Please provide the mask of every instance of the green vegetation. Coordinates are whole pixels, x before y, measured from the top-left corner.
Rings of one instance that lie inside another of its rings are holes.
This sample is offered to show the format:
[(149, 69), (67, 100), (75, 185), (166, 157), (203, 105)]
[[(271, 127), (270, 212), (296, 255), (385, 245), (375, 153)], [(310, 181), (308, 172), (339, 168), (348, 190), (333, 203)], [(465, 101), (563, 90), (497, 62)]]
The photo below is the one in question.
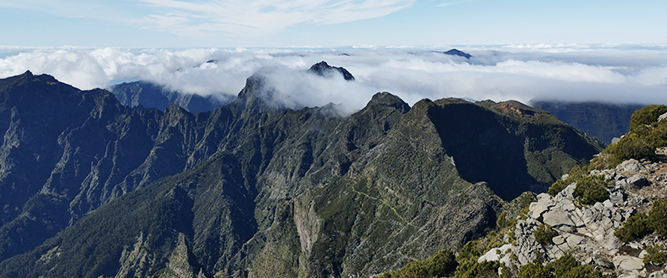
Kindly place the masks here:
[(655, 200), (652, 208), (649, 212), (648, 215), (641, 213), (631, 216), (623, 225), (623, 226), (615, 231), (614, 235), (624, 242), (628, 242), (636, 239), (640, 239), (654, 231), (659, 233), (663, 236), (667, 236), (667, 199)]
[(642, 108), (634, 112), (631, 117), (630, 126), (630, 132), (636, 132), (641, 130), (657, 121), (659, 116), (667, 112), (667, 106), (663, 105), (651, 105)]
[(388, 276), (385, 274), (379, 277), (394, 277), (405, 278), (403, 277), (420, 278), (443, 277), (453, 274), (456, 269), (458, 264), (452, 251), (448, 249), (443, 249), (437, 253), (432, 257), (430, 257), (421, 261), (414, 261), (407, 264), (398, 272), (395, 272)]
[(571, 254), (565, 254), (560, 258), (553, 262), (547, 264), (546, 266), (538, 261), (524, 265), (519, 269), (518, 276), (520, 278), (541, 278), (545, 277), (566, 278), (600, 278), (604, 277), (601, 271), (592, 269), (594, 268), (589, 265), (580, 265)]
[(643, 263), (646, 265), (650, 265), (648, 264), (659, 266), (664, 265), (667, 261), (667, 254), (662, 250), (664, 249), (662, 245), (656, 245), (654, 246), (650, 246), (646, 248), (647, 254), (646, 254), (643, 259)]
[(566, 188), (570, 183), (577, 183), (574, 192), (574, 196), (583, 204), (591, 205), (597, 202), (601, 202), (609, 198), (609, 193), (606, 189), (607, 182), (603, 176), (587, 176), (586, 174), (591, 170), (589, 166), (577, 166), (573, 167), (568, 176), (565, 180), (560, 179), (553, 183), (548, 190), (548, 194), (554, 196)]
[(609, 193), (606, 189), (607, 182), (603, 176), (586, 176), (576, 181), (577, 186), (574, 190), (574, 195), (581, 203), (589, 205), (595, 204), (597, 202), (601, 202), (609, 198)]
[(559, 179), (554, 182), (548, 190), (548, 195), (554, 196), (566, 188), (570, 184), (575, 182), (589, 172), (588, 166), (580, 165), (575, 165), (570, 171), (566, 179)]
[(661, 234), (663, 237), (667, 237), (667, 199), (660, 200), (656, 200), (653, 204), (653, 206), (648, 215), (648, 222), (652, 229), (657, 232)]
[(620, 240), (626, 243), (635, 239), (644, 237), (645, 235), (649, 234), (653, 231), (648, 224), (648, 215), (641, 213), (632, 216), (628, 218), (621, 228), (617, 229), (613, 234)]
[(610, 145), (604, 152), (610, 156), (609, 161), (602, 163), (612, 167), (628, 159), (635, 158), (633, 159), (651, 158), (655, 156), (655, 149), (659, 147), (667, 146), (667, 122), (657, 122), (658, 117), (662, 114), (667, 112), (667, 106), (663, 105), (652, 105), (643, 108), (635, 112), (632, 116), (630, 124), (630, 132), (615, 145)]
[(550, 275), (550, 271), (544, 266), (539, 262), (534, 262), (521, 266), (518, 273), (518, 277), (521, 278), (540, 278), (549, 277)]
[(414, 261), (407, 264), (398, 271), (386, 272), (377, 277), (384, 278), (421, 278), (442, 277), (451, 276), (457, 268), (458, 264), (452, 251), (448, 249), (443, 249), (431, 257), (420, 261)]
[(457, 267), (455, 275), (452, 277), (457, 278), (466, 278), (487, 277), (489, 278), (494, 277), (498, 277), (497, 273), (499, 268), (502, 266), (499, 262), (495, 261), (492, 262), (486, 261), (479, 263), (475, 260), (466, 260)]
[(553, 243), (552, 240), (558, 233), (552, 228), (550, 226), (543, 224), (541, 224), (535, 231), (534, 233), (535, 239), (538, 243), (544, 247), (545, 247)]

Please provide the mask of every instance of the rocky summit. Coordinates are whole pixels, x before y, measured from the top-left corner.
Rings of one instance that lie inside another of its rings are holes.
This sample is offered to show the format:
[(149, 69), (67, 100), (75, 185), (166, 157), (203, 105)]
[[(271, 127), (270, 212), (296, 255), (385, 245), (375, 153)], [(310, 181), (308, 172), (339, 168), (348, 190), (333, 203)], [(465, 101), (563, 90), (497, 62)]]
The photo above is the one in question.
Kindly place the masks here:
[[(601, 150), (601, 143), (544, 112), (516, 102), (471, 102), (459, 99), (421, 100), (411, 107), (398, 97), (387, 92), (375, 94), (363, 109), (349, 116), (340, 116), (332, 105), (294, 110), (271, 107), (261, 75), (251, 76), (237, 98), (211, 111), (193, 114), (171, 103), (165, 110), (127, 108), (106, 90), (81, 91), (45, 75), (35, 76), (29, 73), (0, 80), (0, 128), (6, 136), (0, 149), (0, 198), (4, 207), (0, 219), (0, 277), (356, 277), (376, 275), (431, 256), (443, 249), (458, 250), (495, 227), (498, 218), (522, 204), (528, 191), (542, 192), (571, 168), (590, 159)], [(538, 216), (524, 220), (517, 236), (527, 233), (551, 211), (546, 210)], [(567, 210), (570, 206), (549, 206), (556, 201), (540, 194), (543, 208)], [(601, 211), (591, 209), (592, 219), (612, 211), (602, 204)], [(567, 222), (556, 226), (563, 229), (579, 224)], [(530, 261), (531, 252), (516, 253)], [(622, 222), (626, 210), (616, 209)], [(553, 224), (566, 219), (548, 219)]]

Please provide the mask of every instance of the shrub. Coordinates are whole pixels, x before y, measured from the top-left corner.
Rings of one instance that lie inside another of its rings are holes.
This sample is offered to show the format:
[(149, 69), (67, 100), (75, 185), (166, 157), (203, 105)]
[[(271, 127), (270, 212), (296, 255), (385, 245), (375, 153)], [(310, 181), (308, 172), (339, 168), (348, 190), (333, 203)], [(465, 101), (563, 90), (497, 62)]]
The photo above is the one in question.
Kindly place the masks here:
[(621, 228), (617, 229), (613, 234), (620, 240), (626, 243), (630, 241), (638, 238), (642, 238), (646, 235), (652, 233), (652, 229), (648, 223), (648, 215), (641, 213), (632, 216), (628, 218)]
[(558, 233), (549, 226), (544, 224), (542, 224), (535, 230), (534, 235), (535, 239), (538, 243), (544, 247), (545, 247), (553, 243), (552, 238), (556, 236)]
[(549, 188), (547, 193), (554, 196), (566, 188), (570, 184), (574, 182), (588, 172), (588, 166), (576, 165), (570, 171), (567, 178), (565, 180), (561, 179), (556, 180)]
[(579, 199), (580, 202), (584, 204), (591, 205), (597, 202), (601, 202), (609, 198), (609, 193), (606, 189), (606, 181), (604, 176), (586, 176), (576, 181), (577, 185), (574, 191), (574, 196)]
[(653, 205), (652, 209), (649, 212), (648, 218), (648, 222), (652, 229), (661, 234), (662, 236), (667, 237), (667, 199), (660, 200), (656, 200)]
[(385, 272), (378, 276), (382, 278), (423, 278), (440, 277), (451, 276), (457, 268), (458, 264), (452, 251), (448, 249), (443, 249), (433, 256), (420, 261), (413, 261), (405, 265), (398, 271)]
[(598, 270), (594, 270), (592, 266), (588, 265), (581, 265), (576, 260), (571, 254), (565, 254), (560, 258), (555, 261), (548, 264), (546, 269), (551, 269), (554, 273), (556, 278), (592, 278), (603, 277), (603, 273)]
[(565, 254), (560, 258), (556, 260), (548, 265), (551, 270), (552, 268), (555, 273), (556, 277), (561, 277), (565, 274), (570, 270), (580, 265), (576, 260), (571, 254)]
[(475, 257), (479, 257), (481, 254), (481, 250), (479, 250), (478, 246), (478, 242), (477, 240), (473, 240), (466, 243), (461, 249), (456, 259), (460, 263), (465, 260)]
[(498, 277), (498, 270), (501, 266), (501, 263), (496, 261), (484, 261), (479, 263), (474, 259), (470, 259), (457, 266), (456, 272), (454, 276), (456, 278), (466, 278), (489, 277)]
[(650, 264), (658, 266), (665, 264), (667, 261), (667, 254), (666, 254), (662, 251), (664, 246), (660, 245), (656, 245), (658, 246), (650, 246), (646, 248), (646, 250), (648, 254), (645, 255), (643, 259), (643, 263), (646, 265)]
[(550, 271), (544, 267), (541, 263), (537, 262), (533, 262), (522, 266), (519, 269), (518, 274), (518, 278), (540, 278), (549, 277), (550, 275)]
[(428, 277), (442, 277), (447, 276), (453, 273), (456, 269), (458, 264), (456, 261), (454, 253), (448, 249), (443, 249), (437, 253), (432, 257), (425, 260), (422, 267), (426, 270)]
[(667, 106), (663, 105), (651, 105), (642, 108), (634, 112), (631, 117), (630, 126), (630, 131), (635, 132), (641, 131), (642, 128), (653, 123), (657, 121), (659, 116), (667, 112)]
[(635, 159), (650, 158), (654, 156), (655, 146), (651, 144), (646, 136), (643, 137), (636, 133), (628, 133), (618, 144), (609, 146), (607, 150), (612, 156), (614, 164), (618, 164), (626, 160), (634, 158)]
[(592, 266), (590, 265), (580, 265), (576, 267), (569, 270), (560, 276), (556, 276), (556, 278), (601, 278), (605, 277), (602, 272), (598, 270), (594, 270)]
[(496, 227), (500, 228), (501, 229), (507, 227), (508, 223), (507, 216), (507, 212), (502, 212), (498, 217), (498, 218), (496, 222)]
[(569, 184), (567, 184), (564, 180), (560, 179), (557, 180), (557, 181), (552, 184), (549, 188), (547, 192), (549, 195), (554, 196), (556, 195), (566, 188)]

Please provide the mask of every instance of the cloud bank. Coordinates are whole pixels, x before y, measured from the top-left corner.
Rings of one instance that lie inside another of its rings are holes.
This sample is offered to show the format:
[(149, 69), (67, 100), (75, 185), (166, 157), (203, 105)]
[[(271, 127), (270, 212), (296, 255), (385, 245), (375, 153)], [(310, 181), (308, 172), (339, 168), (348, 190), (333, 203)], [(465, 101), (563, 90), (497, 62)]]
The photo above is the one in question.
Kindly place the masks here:
[[(36, 74), (46, 73), (82, 89), (103, 88), (122, 81), (143, 80), (156, 83), (177, 91), (230, 98), (236, 96), (245, 84), (245, 79), (264, 67), (272, 69), (264, 75), (275, 88), (281, 104), (291, 108), (322, 106), (331, 102), (341, 105), (345, 111), (352, 112), (362, 108), (376, 92), (387, 91), (399, 96), (411, 105), (423, 98), (437, 99), (448, 97), (501, 101), (513, 99), (527, 103), (533, 100), (597, 101), (617, 103), (667, 103), (667, 46), (646, 47), (558, 45), (548, 47), (542, 46), (507, 46), (459, 48), (474, 55), (470, 59), (442, 54), (450, 48), (356, 48), (326, 49), (201, 49), (171, 50), (166, 49), (64, 48), (20, 49), (0, 46), (0, 78), (17, 75), (29, 70)], [(304, 72), (312, 65), (325, 60), (331, 65), (344, 67), (357, 78), (354, 82), (343, 81), (342, 77), (328, 79)]]

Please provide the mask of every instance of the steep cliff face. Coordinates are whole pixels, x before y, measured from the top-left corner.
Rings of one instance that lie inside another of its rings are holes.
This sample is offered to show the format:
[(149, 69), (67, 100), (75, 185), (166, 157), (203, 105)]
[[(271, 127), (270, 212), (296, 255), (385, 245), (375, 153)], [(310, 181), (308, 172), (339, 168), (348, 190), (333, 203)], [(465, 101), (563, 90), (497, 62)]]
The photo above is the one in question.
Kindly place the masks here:
[[(192, 114), (172, 104), (163, 112), (155, 110), (134, 111), (119, 104), (108, 92), (100, 90), (83, 92), (44, 76), (25, 75), (1, 81), (1, 96), (7, 100), (43, 93), (29, 102), (3, 101), (0, 112), (6, 132), (2, 153), (1, 197), (7, 199), (0, 231), (1, 277), (110, 277), (155, 276), (164, 277), (262, 277), (279, 275), (294, 277), (336, 277), (378, 273), (399, 266), (415, 258), (425, 258), (445, 247), (456, 248), (494, 224), (506, 201), (528, 189), (549, 183), (570, 169), (576, 161), (588, 159), (600, 146), (545, 113), (527, 109), (515, 103), (472, 103), (461, 100), (422, 100), (412, 107), (389, 93), (377, 93), (364, 109), (348, 117), (340, 117), (333, 106), (296, 110), (280, 109), (270, 103), (270, 95), (259, 76), (252, 76), (236, 100), (211, 112)], [(34, 117), (36, 103), (43, 100), (64, 102), (42, 110), (57, 116)]]

